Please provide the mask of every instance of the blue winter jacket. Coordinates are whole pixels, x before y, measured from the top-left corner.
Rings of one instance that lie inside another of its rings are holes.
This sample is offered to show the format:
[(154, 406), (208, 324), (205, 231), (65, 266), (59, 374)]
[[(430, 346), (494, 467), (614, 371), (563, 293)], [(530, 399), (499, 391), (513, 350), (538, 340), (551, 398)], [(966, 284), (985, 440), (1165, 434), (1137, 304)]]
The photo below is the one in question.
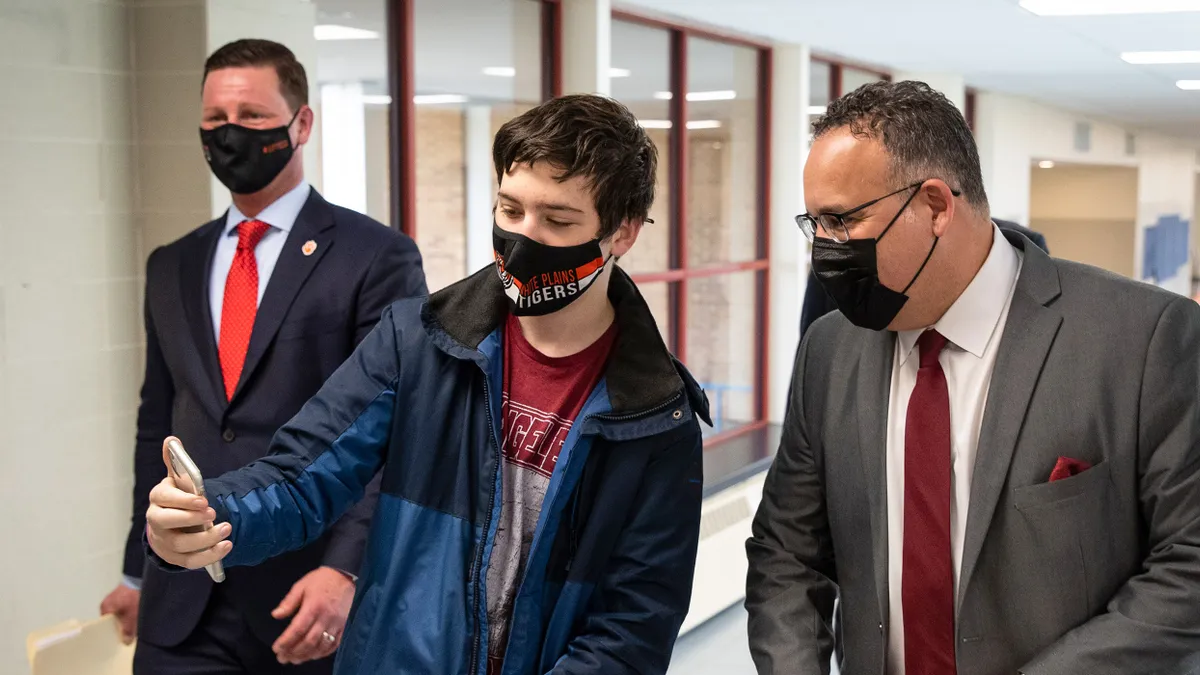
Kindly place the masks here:
[[(401, 301), (385, 311), (378, 326), (297, 415), (274, 436), (269, 456), (206, 484), (218, 520), (233, 524), (228, 565), (251, 565), (313, 542), (363, 495), (364, 487), (382, 467), (382, 485), (353, 606), (335, 667), (338, 675), (484, 675), (487, 659), (486, 576), (501, 506), (502, 325), (509, 307), (493, 267), (427, 298)], [(616, 309), (619, 334), (605, 372), (568, 435), (551, 480), (514, 607), (503, 675), (663, 674), (689, 603), (698, 539), (702, 484), (700, 418), (707, 420), (707, 402), (697, 383), (667, 351), (650, 311), (631, 280), (617, 268), (608, 291)]]

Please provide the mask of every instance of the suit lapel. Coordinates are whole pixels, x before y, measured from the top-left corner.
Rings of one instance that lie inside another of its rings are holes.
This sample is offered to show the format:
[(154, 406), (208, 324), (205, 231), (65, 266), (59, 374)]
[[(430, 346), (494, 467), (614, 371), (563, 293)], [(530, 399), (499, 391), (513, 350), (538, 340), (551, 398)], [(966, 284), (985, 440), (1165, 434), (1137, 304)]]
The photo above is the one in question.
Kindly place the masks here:
[(881, 615), (887, 617), (887, 532), (885, 459), (891, 376), (895, 346), (895, 334), (888, 332), (858, 331), (866, 337), (858, 372), (857, 403), (859, 446), (864, 472), (869, 503), (875, 580)]
[(1046, 305), (1060, 294), (1057, 270), (1053, 261), (1039, 249), (1013, 240), (1014, 245), (1025, 250), (1024, 262), (1011, 305), (992, 376), (980, 432), (971, 490), (959, 588), (959, 601), (966, 597), (967, 587), (978, 562), (984, 542), (1007, 479), (1009, 469), (1034, 390), (1062, 321), (1061, 315)]
[(216, 341), (213, 330), (209, 289), (212, 261), (219, 238), (224, 229), (225, 217), (223, 216), (198, 230), (193, 241), (194, 248), (180, 260), (180, 296), (195, 347), (195, 353), (200, 361), (199, 366), (203, 374), (202, 379), (209, 384), (207, 394), (217, 410), (225, 408), (225, 399)]
[[(285, 243), (272, 274), (257, 312), (243, 368), (233, 398), (236, 399), (256, 369), (273, 340), (302, 286), (333, 244), (335, 227), (332, 212), (325, 201), (314, 190), (299, 215)], [(315, 250), (311, 249), (310, 241), (316, 244)]]

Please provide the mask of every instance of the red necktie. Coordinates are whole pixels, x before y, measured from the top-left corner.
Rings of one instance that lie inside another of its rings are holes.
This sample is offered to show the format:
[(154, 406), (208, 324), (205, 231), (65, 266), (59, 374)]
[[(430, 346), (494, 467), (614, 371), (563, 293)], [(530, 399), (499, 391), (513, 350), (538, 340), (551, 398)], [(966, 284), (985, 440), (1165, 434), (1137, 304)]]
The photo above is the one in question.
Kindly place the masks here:
[(938, 359), (947, 342), (946, 338), (930, 329), (919, 337), (920, 366), (907, 411), (905, 438), (905, 482), (902, 593), (905, 646), (905, 666), (907, 675), (956, 675), (955, 644), (955, 603), (950, 521), (951, 499), (951, 436), (949, 394), (945, 375)]
[(270, 228), (268, 224), (255, 220), (248, 220), (238, 224), (238, 243), (236, 253), (227, 277), (222, 308), (219, 341), (219, 357), (227, 399), (232, 399), (242, 371), (256, 315), (259, 282), (255, 248)]

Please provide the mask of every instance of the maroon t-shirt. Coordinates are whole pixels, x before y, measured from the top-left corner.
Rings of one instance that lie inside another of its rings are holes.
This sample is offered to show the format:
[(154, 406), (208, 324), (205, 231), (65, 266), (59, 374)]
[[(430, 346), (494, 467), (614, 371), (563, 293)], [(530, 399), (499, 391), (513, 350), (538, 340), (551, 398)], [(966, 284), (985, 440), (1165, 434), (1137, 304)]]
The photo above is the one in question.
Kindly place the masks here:
[(512, 605), (520, 584), (546, 493), (558, 458), (571, 427), (602, 375), (617, 334), (615, 323), (593, 344), (577, 354), (559, 358), (544, 356), (525, 340), (516, 317), (509, 315), (504, 332), (502, 420), (503, 465), (501, 515), (487, 573), (489, 637), (488, 674), (499, 674), (507, 644)]

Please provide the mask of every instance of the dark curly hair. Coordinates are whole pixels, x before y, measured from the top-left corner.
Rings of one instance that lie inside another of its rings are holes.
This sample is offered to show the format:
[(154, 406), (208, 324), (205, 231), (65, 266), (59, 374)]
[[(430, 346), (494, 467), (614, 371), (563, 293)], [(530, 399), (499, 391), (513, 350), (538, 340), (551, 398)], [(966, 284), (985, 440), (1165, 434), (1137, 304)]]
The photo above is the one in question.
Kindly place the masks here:
[(657, 160), (656, 148), (631, 111), (621, 103), (606, 97), (588, 94), (565, 96), (553, 99), (528, 111), (503, 125), (494, 139), (493, 157), (498, 183), (502, 184), (504, 175), (516, 164), (531, 164), (544, 161), (561, 171), (557, 177), (560, 182), (582, 175), (587, 181), (601, 222), (600, 239), (613, 236), (624, 220), (645, 220), (654, 201)]
[(815, 139), (833, 130), (847, 128), (857, 137), (879, 139), (891, 157), (892, 171), (899, 185), (939, 177), (962, 193), (965, 200), (981, 213), (988, 213), (988, 203), (983, 182), (977, 145), (963, 115), (946, 96), (920, 81), (878, 82), (865, 85), (830, 104), (825, 114), (813, 122)]

